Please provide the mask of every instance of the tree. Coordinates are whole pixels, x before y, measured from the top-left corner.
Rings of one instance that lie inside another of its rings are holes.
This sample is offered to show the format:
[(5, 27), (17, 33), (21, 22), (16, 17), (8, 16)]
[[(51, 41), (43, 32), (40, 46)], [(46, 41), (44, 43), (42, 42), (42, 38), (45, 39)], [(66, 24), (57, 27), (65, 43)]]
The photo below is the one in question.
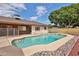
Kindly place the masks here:
[(76, 24), (79, 24), (79, 4), (72, 4), (72, 5), (64, 7), (61, 8), (61, 9), (53, 11), (50, 13), (49, 17), (48, 17), (52, 24), (53, 23), (57, 25), (58, 24), (62, 27), (72, 27)]

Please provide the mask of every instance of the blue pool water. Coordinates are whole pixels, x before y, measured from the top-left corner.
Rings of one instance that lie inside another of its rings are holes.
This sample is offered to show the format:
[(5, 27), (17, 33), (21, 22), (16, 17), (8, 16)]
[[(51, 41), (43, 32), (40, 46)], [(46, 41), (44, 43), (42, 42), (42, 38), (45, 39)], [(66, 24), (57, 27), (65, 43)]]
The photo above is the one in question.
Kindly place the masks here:
[(14, 40), (12, 41), (12, 45), (16, 46), (18, 48), (25, 48), (31, 46), (37, 45), (48, 44), (57, 40), (64, 37), (64, 35), (60, 34), (47, 34), (45, 35), (41, 35), (37, 36), (27, 37), (20, 39)]

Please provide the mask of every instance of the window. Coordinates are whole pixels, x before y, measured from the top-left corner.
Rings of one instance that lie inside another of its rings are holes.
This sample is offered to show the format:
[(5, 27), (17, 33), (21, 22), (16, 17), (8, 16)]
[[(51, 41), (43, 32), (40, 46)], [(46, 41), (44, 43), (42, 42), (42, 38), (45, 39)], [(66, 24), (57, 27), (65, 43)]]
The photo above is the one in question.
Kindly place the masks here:
[(22, 31), (26, 31), (26, 26), (19, 26), (19, 30)]
[(44, 27), (44, 31), (45, 30), (48, 28)]
[(35, 30), (40, 30), (40, 27), (35, 27)]

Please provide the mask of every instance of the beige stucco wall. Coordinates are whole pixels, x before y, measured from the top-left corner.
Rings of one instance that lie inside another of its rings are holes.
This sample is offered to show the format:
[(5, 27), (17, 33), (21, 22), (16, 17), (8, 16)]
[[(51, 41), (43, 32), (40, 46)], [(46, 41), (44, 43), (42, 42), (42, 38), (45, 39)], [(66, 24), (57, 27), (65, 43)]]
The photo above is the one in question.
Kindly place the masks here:
[(40, 28), (40, 30), (35, 30), (35, 27), (37, 26), (32, 26), (31, 32), (32, 31), (31, 33), (34, 34), (41, 34), (48, 33), (48, 28), (47, 26), (46, 29), (47, 27), (46, 31), (43, 26), (39, 26)]

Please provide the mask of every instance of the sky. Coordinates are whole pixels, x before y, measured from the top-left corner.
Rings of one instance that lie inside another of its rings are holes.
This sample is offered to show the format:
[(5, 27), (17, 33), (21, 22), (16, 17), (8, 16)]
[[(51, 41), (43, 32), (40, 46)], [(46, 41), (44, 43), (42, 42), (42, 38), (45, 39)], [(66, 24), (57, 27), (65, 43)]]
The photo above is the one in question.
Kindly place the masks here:
[(50, 22), (48, 18), (49, 15), (52, 11), (60, 9), (62, 7), (72, 5), (69, 3), (0, 3), (0, 16), (12, 17), (17, 14), (19, 14), (22, 19), (28, 20), (35, 21), (47, 24), (50, 24)]

